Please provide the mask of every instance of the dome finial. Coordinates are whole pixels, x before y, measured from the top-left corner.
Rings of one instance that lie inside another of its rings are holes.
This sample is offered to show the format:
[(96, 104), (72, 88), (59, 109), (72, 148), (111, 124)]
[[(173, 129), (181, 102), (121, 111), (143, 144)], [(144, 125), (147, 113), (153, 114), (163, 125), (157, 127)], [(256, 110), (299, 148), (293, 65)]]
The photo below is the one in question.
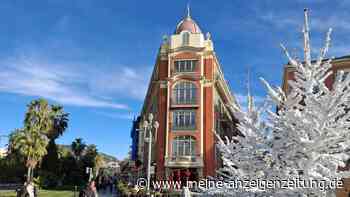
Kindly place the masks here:
[(183, 31), (187, 31), (191, 33), (201, 33), (201, 31), (199, 27), (193, 19), (191, 18), (190, 7), (189, 2), (187, 5), (187, 11), (186, 15), (183, 16), (182, 20), (178, 23), (176, 27), (175, 34), (178, 34), (182, 32)]
[(190, 11), (190, 5), (191, 4), (187, 3), (187, 18), (191, 18)]

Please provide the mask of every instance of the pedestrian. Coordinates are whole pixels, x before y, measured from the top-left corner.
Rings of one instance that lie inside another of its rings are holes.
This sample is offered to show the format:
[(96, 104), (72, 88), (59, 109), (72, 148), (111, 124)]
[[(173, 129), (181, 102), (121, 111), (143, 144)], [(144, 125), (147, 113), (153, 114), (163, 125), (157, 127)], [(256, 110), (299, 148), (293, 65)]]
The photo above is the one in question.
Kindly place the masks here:
[(17, 190), (17, 197), (28, 197), (29, 195), (27, 192), (27, 182), (25, 182), (23, 186)]
[(95, 183), (97, 191), (101, 190), (100, 189), (99, 178), (100, 180), (100, 175), (99, 175), (94, 179), (96, 180)]
[(91, 181), (90, 181), (85, 189), (80, 192), (79, 197), (98, 197), (97, 188), (96, 190), (95, 181), (93, 180)]
[(102, 190), (106, 190), (106, 177), (104, 174), (101, 181), (102, 183)]
[(113, 191), (113, 178), (111, 177), (109, 177), (109, 183), (110, 193), (114, 192)]
[(29, 182), (25, 182), (22, 188), (18, 190), (17, 191), (17, 197), (37, 197), (37, 194), (36, 189), (33, 182), (31, 181)]
[(28, 197), (35, 197), (36, 195), (35, 196), (36, 191), (35, 193), (35, 187), (33, 182), (31, 181), (27, 184), (26, 188), (28, 195)]

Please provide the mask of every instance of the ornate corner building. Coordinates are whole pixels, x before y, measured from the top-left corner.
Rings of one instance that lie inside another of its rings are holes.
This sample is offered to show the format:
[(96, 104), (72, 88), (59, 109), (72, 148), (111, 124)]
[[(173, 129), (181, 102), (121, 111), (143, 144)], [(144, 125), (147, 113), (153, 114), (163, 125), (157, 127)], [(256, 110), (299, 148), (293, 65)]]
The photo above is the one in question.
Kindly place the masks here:
[(216, 135), (232, 136), (238, 133), (236, 126), (237, 121), (227, 105), (236, 102), (225, 79), (219, 62), (214, 50), (210, 34), (204, 35), (198, 25), (192, 18), (188, 9), (187, 14), (178, 24), (174, 33), (170, 36), (165, 36), (159, 50), (145, 99), (140, 116), (133, 124), (131, 135), (133, 142), (131, 153), (132, 159), (142, 164), (140, 168), (145, 174), (147, 166), (148, 155), (147, 144), (144, 139), (142, 124), (150, 112), (160, 124), (155, 137), (155, 142), (152, 146), (152, 165), (154, 169), (154, 176), (158, 179), (170, 178), (186, 172), (191, 174), (191, 180), (209, 176), (215, 176), (217, 169), (221, 166), (220, 155), (216, 149)]

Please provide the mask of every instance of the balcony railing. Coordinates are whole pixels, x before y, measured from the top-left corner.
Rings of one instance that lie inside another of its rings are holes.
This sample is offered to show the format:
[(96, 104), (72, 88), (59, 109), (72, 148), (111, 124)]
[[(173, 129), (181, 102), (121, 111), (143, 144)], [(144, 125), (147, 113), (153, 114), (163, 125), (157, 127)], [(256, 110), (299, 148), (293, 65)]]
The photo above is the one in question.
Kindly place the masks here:
[(170, 157), (171, 159), (171, 161), (180, 162), (195, 162), (197, 158), (197, 156), (174, 156)]
[(183, 131), (192, 130), (190, 131), (195, 130), (196, 130), (196, 125), (182, 126), (173, 125), (172, 127), (173, 131)]
[(172, 100), (172, 104), (175, 105), (196, 105), (197, 103), (196, 99), (195, 98), (193, 99), (170, 99)]
[(176, 156), (171, 156), (167, 158), (166, 157), (165, 164), (166, 166), (173, 167), (199, 167), (203, 166), (203, 158), (199, 155), (189, 155), (187, 156), (183, 155), (180, 155)]

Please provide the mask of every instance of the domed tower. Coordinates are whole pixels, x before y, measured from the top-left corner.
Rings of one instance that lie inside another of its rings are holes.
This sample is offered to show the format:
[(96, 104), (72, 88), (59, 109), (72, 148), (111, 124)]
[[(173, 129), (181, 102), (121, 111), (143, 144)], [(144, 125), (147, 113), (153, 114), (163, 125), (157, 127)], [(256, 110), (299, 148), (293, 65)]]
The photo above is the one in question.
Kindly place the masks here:
[(170, 48), (171, 49), (175, 49), (181, 47), (195, 47), (197, 48), (204, 47), (209, 44), (211, 47), (212, 45), (209, 32), (208, 34), (207, 32), (207, 38), (205, 38), (201, 30), (201, 29), (194, 19), (191, 18), (189, 5), (187, 8), (187, 13), (183, 18), (176, 26), (176, 28), (173, 34), (174, 35), (171, 35), (168, 43), (166, 42), (162, 44), (168, 45), (166, 44), (168, 44)]
[[(226, 120), (226, 128), (232, 130), (232, 124), (235, 120), (232, 113), (225, 105), (236, 101), (231, 94), (222, 72), (217, 58), (214, 52), (213, 44), (209, 33), (204, 36), (201, 29), (191, 15), (188, 6), (186, 14), (177, 25), (173, 34), (169, 36), (164, 36), (159, 51), (140, 117), (146, 117), (150, 113), (154, 114), (155, 119), (159, 122), (159, 127), (156, 133), (156, 140), (152, 150), (153, 171), (158, 179), (187, 175), (194, 179), (209, 176), (214, 176), (220, 162), (216, 152), (215, 139), (215, 133), (219, 134), (223, 132), (222, 121)], [(143, 164), (147, 167), (147, 143), (140, 137), (138, 155)], [(142, 126), (139, 135), (143, 137)]]
[(190, 33), (202, 33), (199, 27), (195, 21), (193, 20), (192, 19), (190, 13), (190, 9), (188, 6), (187, 10), (187, 14), (185, 18), (180, 21), (177, 26), (175, 32), (175, 34), (179, 34), (184, 31), (186, 31)]

